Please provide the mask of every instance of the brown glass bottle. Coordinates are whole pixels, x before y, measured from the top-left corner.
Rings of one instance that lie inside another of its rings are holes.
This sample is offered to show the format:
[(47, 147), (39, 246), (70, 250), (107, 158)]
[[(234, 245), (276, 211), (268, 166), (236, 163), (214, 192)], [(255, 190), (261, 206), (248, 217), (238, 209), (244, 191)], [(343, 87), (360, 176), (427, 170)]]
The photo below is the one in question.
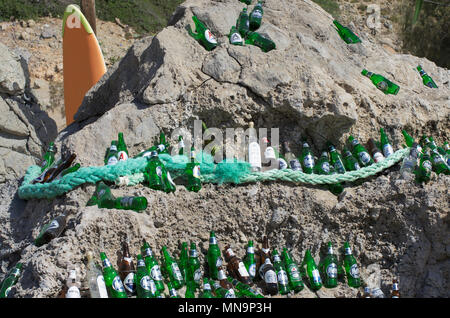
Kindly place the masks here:
[(371, 138), (370, 138), (367, 143), (367, 147), (370, 154), (375, 162), (376, 163), (383, 161), (385, 158), (382, 152), (376, 145), (375, 141)]
[(402, 297), (400, 295), (398, 284), (398, 281), (395, 279), (394, 278), (393, 283), (391, 295), (391, 298), (398, 298)]
[(261, 265), (264, 264), (265, 261), (268, 257), (270, 260), (271, 255), (269, 247), (269, 244), (267, 236), (263, 236), (263, 240), (261, 249), (259, 250), (260, 260)]
[(278, 284), (277, 275), (274, 267), (272, 263), (271, 262), (270, 258), (266, 258), (264, 262), (261, 266), (259, 270), (259, 274), (262, 279), (265, 283), (265, 291), (271, 295), (275, 295), (278, 294)]
[(120, 278), (123, 282), (127, 294), (132, 295), (136, 293), (135, 276), (134, 278), (136, 272), (134, 263), (129, 251), (129, 247), (127, 241), (122, 242), (122, 258), (119, 264), (119, 269), (118, 273)]
[(219, 266), (218, 269), (218, 277), (219, 283), (221, 287), (227, 290), (233, 290), (233, 286), (228, 280), (224, 270), (222, 266)]
[(75, 154), (70, 154), (70, 155), (63, 159), (64, 160), (59, 160), (56, 164), (52, 166), (47, 170), (40, 176), (34, 180), (33, 181), (32, 183), (45, 183), (53, 181), (62, 171), (70, 167), (73, 161), (75, 160), (76, 156)]
[(64, 212), (62, 214), (58, 216), (49, 223), (43, 226), (38, 236), (35, 240), (35, 245), (39, 247), (50, 242), (53, 238), (59, 237), (64, 230), (66, 226), (67, 222), (67, 214), (68, 213)]
[(227, 263), (227, 268), (229, 273), (244, 284), (251, 284), (250, 276), (244, 264), (241, 259), (236, 256), (229, 245), (227, 245), (224, 250), (223, 254)]

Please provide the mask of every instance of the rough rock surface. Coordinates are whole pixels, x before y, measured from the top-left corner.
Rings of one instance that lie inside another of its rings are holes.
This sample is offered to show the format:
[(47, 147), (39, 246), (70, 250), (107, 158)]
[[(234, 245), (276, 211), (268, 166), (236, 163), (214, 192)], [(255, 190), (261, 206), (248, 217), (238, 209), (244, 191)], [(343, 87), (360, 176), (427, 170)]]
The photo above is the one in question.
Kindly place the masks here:
[[(87, 95), (76, 117), (76, 122), (59, 134), (56, 145), (64, 153), (73, 150), (82, 166), (102, 165), (104, 152), (119, 131), (123, 132), (131, 156), (153, 143), (161, 129), (168, 135), (178, 126), (192, 132), (194, 119), (201, 119), (211, 128), (247, 127), (248, 121), (253, 120), (256, 127), (280, 128), (281, 140), (290, 140), (294, 153), (299, 154), (301, 137), (307, 137), (317, 155), (327, 138), (341, 146), (350, 132), (364, 142), (371, 137), (378, 138), (379, 127), (384, 127), (397, 150), (403, 142), (400, 129), (407, 129), (414, 137), (431, 134), (440, 145), (449, 138), (450, 72), (427, 60), (408, 55), (388, 53), (370, 41), (370, 37), (358, 30), (363, 44), (347, 46), (332, 28), (332, 17), (311, 1), (296, 1), (288, 6), (277, 0), (267, 0), (261, 33), (269, 35), (277, 44), (277, 49), (265, 54), (254, 46), (234, 47), (229, 44), (226, 36), (243, 6), (238, 0), (188, 0), (177, 9), (168, 26), (154, 37), (138, 41), (128, 52)], [(180, 183), (175, 193), (168, 194), (151, 190), (143, 185), (113, 188), (113, 195), (144, 195), (150, 205), (143, 213), (85, 207), (94, 190), (94, 185), (84, 185), (56, 199), (22, 201), (17, 196), (18, 180), (9, 181), (0, 187), (0, 219), (5, 225), (0, 232), (1, 254), (1, 273), (5, 272), (19, 260), (24, 263), (24, 272), (18, 283), (11, 291), (11, 297), (55, 297), (62, 289), (69, 265), (77, 265), (83, 278), (86, 272), (85, 253), (105, 251), (113, 264), (118, 260), (121, 240), (128, 234), (132, 255), (138, 254), (142, 237), (148, 241), (157, 255), (164, 244), (178, 258), (179, 242), (197, 242), (202, 262), (207, 251), (209, 230), (215, 230), (221, 247), (229, 243), (239, 256), (243, 256), (245, 243), (252, 238), (259, 247), (263, 234), (268, 236), (271, 246), (279, 250), (287, 246), (299, 263), (308, 247), (318, 264), (327, 240), (332, 240), (339, 249), (348, 239), (358, 261), (363, 279), (370, 284), (379, 284), (384, 294), (389, 295), (393, 277), (399, 280), (402, 295), (406, 297), (449, 297), (449, 238), (448, 234), (449, 176), (435, 176), (427, 185), (416, 185), (413, 180), (400, 180), (398, 166), (360, 183), (346, 185), (345, 192), (338, 197), (321, 187), (278, 182), (270, 182), (242, 185), (205, 185), (199, 193), (188, 192)], [(193, 13), (206, 22), (222, 45), (209, 53), (187, 34), (185, 26), (192, 23)], [(41, 227), (63, 211), (69, 211), (69, 222), (62, 236), (39, 248), (32, 244)], [(401, 86), (397, 96), (385, 95), (360, 74), (363, 68), (383, 74)], [(308, 288), (291, 297), (356, 297), (361, 290), (348, 287), (344, 279), (335, 290), (323, 288), (315, 293)], [(415, 68), (420, 63), (439, 85), (438, 91), (424, 87)]]

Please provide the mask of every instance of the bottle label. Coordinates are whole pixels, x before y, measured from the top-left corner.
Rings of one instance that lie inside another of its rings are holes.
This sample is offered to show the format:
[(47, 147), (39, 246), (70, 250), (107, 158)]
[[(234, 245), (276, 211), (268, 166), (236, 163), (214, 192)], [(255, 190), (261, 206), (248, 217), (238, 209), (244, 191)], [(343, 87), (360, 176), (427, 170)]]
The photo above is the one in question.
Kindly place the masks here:
[(264, 275), (264, 281), (268, 284), (272, 283), (276, 284), (277, 282), (277, 277), (276, 273), (272, 270), (268, 270)]
[(151, 268), (150, 273), (150, 274), (153, 280), (158, 281), (162, 281), (163, 279), (161, 271), (159, 266), (157, 265), (155, 265)]
[(222, 264), (223, 262), (221, 257), (219, 256), (216, 261), (216, 267), (222, 266)]
[(243, 277), (248, 277), (250, 276), (243, 262), (239, 262), (239, 264), (238, 271), (242, 278)]
[(250, 276), (250, 277), (254, 278), (256, 275), (256, 264), (251, 264), (250, 263), (248, 271)]
[(345, 255), (351, 255), (352, 253), (351, 249), (352, 248), (348, 247), (346, 248), (345, 249)]
[(236, 298), (236, 297), (235, 293), (233, 289), (229, 289), (229, 291), (228, 289), (225, 295), (225, 298)]
[(362, 168), (360, 166), (356, 161), (354, 164), (354, 170), (358, 170)]
[(191, 249), (189, 253), (189, 257), (195, 258), (198, 257), (198, 253), (196, 249)]
[(103, 263), (103, 266), (104, 268), (111, 267), (111, 263), (110, 263), (109, 259), (105, 258), (107, 259), (104, 259), (102, 263)]
[(430, 161), (429, 160), (425, 160), (427, 161), (424, 161), (422, 165), (424, 169), (425, 168), (427, 171), (431, 171), (432, 169), (432, 165)]
[(330, 263), (332, 264), (329, 264), (326, 270), (326, 273), (328, 277), (333, 279), (336, 278), (337, 278), (337, 265), (334, 263)]
[(68, 298), (81, 298), (80, 292), (79, 288), (75, 286), (71, 286), (68, 290), (65, 297)]
[(345, 173), (345, 169), (341, 161), (339, 160), (337, 160), (334, 165), (334, 167), (338, 172), (339, 173)]
[(193, 276), (194, 276), (194, 280), (197, 284), (198, 283), (201, 281), (203, 274), (202, 270), (199, 268), (197, 269), (196, 269)]
[(354, 139), (351, 141), (351, 145), (354, 147), (359, 144), (359, 141), (356, 139)]
[(279, 255), (274, 255), (273, 258), (274, 263), (280, 262), (281, 260)]
[(135, 274), (133, 273), (129, 273), (125, 278), (123, 282), (126, 290), (131, 293), (134, 293), (136, 289), (135, 282), (134, 277), (135, 279)]
[(393, 148), (390, 144), (385, 144), (382, 149), (385, 157), (387, 157), (393, 154), (394, 153)]
[(328, 162), (324, 162), (321, 167), (324, 172), (328, 174), (330, 171), (330, 166)]
[(44, 160), (41, 165), (41, 167), (45, 167), (47, 165), (47, 161), (45, 160)]
[(358, 154), (359, 158), (362, 163), (367, 164), (369, 163), (371, 158), (369, 154), (367, 152), (363, 151)]
[(315, 268), (312, 272), (312, 274), (313, 282), (319, 284), (317, 283), (321, 283), (321, 278), (318, 270), (316, 269)]
[(117, 276), (113, 279), (112, 286), (112, 287), (115, 291), (120, 292), (125, 292), (125, 290), (122, 281), (121, 281), (119, 276)]
[(217, 241), (216, 237), (210, 237), (209, 242), (210, 245), (217, 245)]
[(312, 155), (308, 154), (307, 157), (306, 155), (303, 161), (305, 167), (308, 168), (313, 168), (314, 166), (314, 159)]
[(100, 298), (108, 298), (108, 294), (107, 291), (106, 286), (103, 275), (99, 275), (96, 280), (98, 289), (100, 296)]
[(233, 33), (230, 37), (230, 43), (233, 44), (239, 44), (243, 42), (241, 35), (237, 32)]
[(156, 173), (161, 179), (162, 173), (162, 167), (161, 166), (157, 166), (156, 169)]
[(134, 197), (123, 197), (120, 202), (123, 208), (124, 207), (131, 207), (133, 202)]
[(388, 83), (384, 81), (379, 82), (377, 85), (376, 83), (377, 88), (381, 90), (382, 91), (386, 91), (388, 87)]
[(122, 151), (118, 152), (118, 161), (126, 161), (128, 158), (128, 156), (126, 152), (125, 151)]
[(248, 248), (247, 246), (247, 254), (254, 254), (254, 247), (253, 246), (249, 246)]
[(279, 163), (279, 170), (287, 169), (288, 168), (288, 164), (287, 163), (283, 158), (280, 158), (278, 159)]
[(276, 156), (273, 148), (271, 147), (267, 147), (264, 153), (266, 159), (270, 160), (271, 159), (276, 159)]
[(115, 145), (111, 145), (110, 147), (110, 151), (117, 151), (117, 146)]
[(287, 274), (284, 270), (280, 270), (278, 273), (277, 278), (278, 278), (278, 282), (279, 284), (284, 286), (288, 285), (288, 278)]
[(48, 228), (47, 227), (47, 231), (54, 230), (54, 229), (58, 229), (60, 226), (57, 220), (53, 220), (50, 224)]
[(147, 276), (142, 277), (140, 281), (140, 285), (144, 290), (151, 291), (151, 281), (150, 277), (146, 275)]
[(298, 160), (296, 159), (290, 161), (290, 166), (292, 170), (297, 171), (302, 170), (301, 167), (301, 166)]
[(118, 158), (117, 160), (116, 156), (112, 156), (108, 158), (107, 165), (114, 165), (118, 163)]
[(200, 167), (201, 166), (197, 165), (193, 167), (193, 177), (198, 178), (200, 178)]
[(350, 268), (350, 275), (354, 278), (359, 278), (359, 270), (357, 266), (357, 264), (353, 264)]
[(217, 42), (215, 38), (209, 29), (207, 29), (204, 34), (205, 38), (208, 42), (213, 44), (217, 44)]
[(226, 251), (229, 255), (231, 257), (235, 255), (231, 248), (227, 249)]
[(183, 277), (179, 268), (177, 264), (176, 263), (172, 263), (171, 268), (175, 279), (181, 281), (183, 280)]
[[(143, 259), (139, 259), (137, 262), (137, 267), (144, 267), (145, 265), (145, 261)], [(125, 257), (124, 259), (126, 259)]]
[(398, 291), (399, 290), (398, 285), (397, 283), (394, 283), (392, 289)]
[(376, 152), (373, 156), (374, 161), (377, 163), (383, 161), (385, 159), (382, 153), (381, 155), (381, 152)]
[(293, 281), (298, 281), (300, 280), (300, 276), (298, 268), (296, 264), (294, 263), (292, 263), (288, 265), (287, 269), (290, 276)]
[(209, 283), (205, 283), (203, 287), (203, 290), (211, 290), (211, 285)]
[(165, 145), (161, 144), (160, 143), (157, 147), (157, 148), (159, 152), (163, 152), (166, 148)]
[(445, 163), (442, 158), (439, 154), (436, 154), (433, 160), (434, 163), (437, 164)]
[(253, 167), (261, 168), (261, 159), (260, 148), (258, 144), (259, 143), (253, 142), (249, 144), (249, 162), (252, 168)]
[(254, 10), (251, 15), (252, 18), (255, 19), (262, 19), (263, 14), (262, 13), (260, 10)]
[(146, 257), (152, 257), (153, 255), (153, 254), (150, 248), (146, 248), (144, 251), (143, 255), (141, 256)]
[(177, 297), (177, 293), (175, 289), (173, 288), (169, 290), (169, 296), (173, 298)]

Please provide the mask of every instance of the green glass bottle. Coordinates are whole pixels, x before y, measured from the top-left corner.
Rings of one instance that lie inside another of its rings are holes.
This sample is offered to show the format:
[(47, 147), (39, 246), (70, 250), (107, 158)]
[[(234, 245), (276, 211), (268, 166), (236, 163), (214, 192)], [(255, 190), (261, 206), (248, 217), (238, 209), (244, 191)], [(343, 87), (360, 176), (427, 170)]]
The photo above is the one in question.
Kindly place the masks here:
[(361, 74), (369, 78), (375, 86), (385, 94), (391, 94), (396, 95), (399, 91), (400, 87), (397, 84), (393, 83), (381, 75), (370, 72), (365, 69), (364, 68)]
[(163, 292), (165, 288), (164, 286), (162, 272), (161, 274), (161, 269), (155, 257), (154, 256), (149, 244), (147, 243), (145, 239), (144, 240), (140, 250), (145, 262), (146, 267), (151, 279), (153, 280), (157, 288), (160, 292)]
[(245, 44), (253, 45), (259, 47), (262, 51), (266, 53), (274, 49), (276, 49), (276, 45), (272, 40), (268, 38), (263, 36), (257, 32), (249, 31), (246, 36)]
[(437, 149), (433, 149), (431, 152), (431, 156), (430, 157), (432, 164), (432, 170), (438, 175), (442, 173), (448, 175), (450, 170), (446, 163), (444, 159), (438, 151)]
[(163, 255), (164, 261), (164, 265), (165, 269), (168, 274), (170, 282), (172, 282), (174, 286), (177, 290), (181, 288), (185, 283), (183, 276), (176, 261), (173, 260), (173, 259), (167, 250), (167, 246), (163, 246), (161, 250), (161, 254)]
[(361, 145), (357, 139), (350, 135), (348, 139), (348, 142), (352, 148), (352, 153), (354, 157), (358, 159), (359, 164), (361, 167), (365, 167), (374, 164), (374, 161), (370, 156), (368, 152), (365, 148), (365, 147)]
[(64, 230), (66, 226), (67, 222), (67, 214), (63, 212), (63, 213), (55, 218), (49, 223), (44, 225), (41, 230), (34, 242), (37, 247), (39, 247), (50, 242), (53, 239), (59, 237)]
[(342, 157), (331, 142), (327, 143), (329, 153), (330, 155), (330, 162), (331, 164), (335, 169), (337, 173), (342, 174), (346, 172), (345, 166)]
[(273, 257), (273, 265), (275, 269), (277, 275), (278, 287), (280, 294), (284, 295), (290, 292), (289, 284), (289, 280), (285, 269), (277, 250), (275, 248), (272, 253)]
[(166, 141), (165, 134), (162, 132), (160, 132), (159, 140), (159, 144), (157, 146), (157, 150), (159, 154), (169, 154), (169, 150), (170, 144)]
[(305, 140), (303, 143), (301, 157), (301, 162), (303, 170), (304, 173), (311, 174), (313, 173), (315, 163), (313, 154), (308, 143)]
[(144, 259), (141, 254), (138, 254), (137, 257), (136, 280), (136, 284), (137, 298), (156, 298), (159, 293), (154, 282), (150, 277), (147, 270)]
[(241, 35), (235, 26), (232, 26), (232, 27), (229, 34), (229, 40), (230, 44), (239, 46), (243, 46), (244, 45), (244, 41)]
[(248, 5), (250, 5), (252, 2), (252, 0), (241, 0), (239, 1)]
[(116, 270), (115, 270), (104, 252), (101, 252), (100, 255), (103, 267), (102, 271), (106, 286), (108, 291), (111, 298), (128, 298), (122, 282)]
[(196, 287), (200, 287), (200, 286), (202, 279), (203, 273), (201, 269), (201, 265), (199, 260), (198, 257), (198, 252), (195, 243), (191, 242), (190, 249), (189, 248), (188, 269), (188, 273), (187, 277), (189, 281), (193, 281), (194, 282)]
[(196, 291), (195, 283), (192, 281), (186, 281), (186, 285), (185, 298), (195, 298), (195, 289)]
[(189, 35), (191, 36), (199, 42), (206, 50), (211, 51), (218, 46), (217, 40), (211, 32), (202, 21), (201, 21), (194, 15), (192, 18), (194, 22), (195, 26), (195, 31), (196, 33), (193, 32), (191, 26), (189, 25), (187, 26)]
[(255, 279), (256, 273), (256, 262), (255, 257), (254, 244), (252, 240), (249, 240), (248, 243), (245, 257), (243, 259), (244, 264), (249, 274), (252, 281)]
[(191, 147), (190, 158), (190, 162), (186, 164), (185, 173), (187, 177), (187, 184), (186, 188), (190, 191), (197, 192), (202, 188), (200, 177), (200, 164), (195, 160), (196, 156), (195, 155), (195, 151), (194, 147)]
[(247, 10), (248, 9), (244, 7), (238, 18), (236, 25), (236, 27), (238, 31), (242, 37), (245, 37), (246, 35), (249, 31), (249, 24), (250, 24), (249, 20), (249, 16)]
[(168, 281), (167, 284), (168, 289), (169, 293), (169, 298), (182, 298), (178, 295), (177, 291), (172, 282)]
[(256, 298), (265, 298), (264, 296), (252, 288), (248, 285), (243, 283), (236, 279), (229, 277), (227, 279), (233, 286), (237, 291), (236, 294), (237, 297)]
[(50, 143), (46, 152), (44, 155), (43, 161), (41, 164), (41, 173), (48, 169), (53, 163), (55, 161), (56, 147), (54, 144), (54, 142), (50, 142)]
[(150, 188), (156, 190), (163, 190), (164, 186), (162, 178), (163, 163), (159, 160), (158, 155), (156, 151), (152, 151), (147, 163), (144, 174), (144, 179)]
[(391, 145), (387, 136), (383, 129), (384, 128), (380, 128), (380, 142), (383, 153), (386, 158), (393, 154), (394, 152), (392, 145)]
[(285, 157), (287, 164), (289, 168), (295, 171), (302, 171), (302, 168), (300, 162), (291, 150), (288, 142), (286, 141), (284, 142), (283, 143), (284, 157)]
[(199, 298), (215, 298), (212, 293), (211, 285), (210, 284), (208, 278), (204, 277), (206, 278), (203, 278), (203, 288), (202, 292), (199, 296)]
[(105, 165), (113, 165), (117, 164), (118, 160), (118, 151), (117, 146), (118, 148), (118, 141), (116, 140), (112, 140), (111, 143), (110, 147), (107, 152), (104, 161)]
[(101, 180), (97, 185), (94, 195), (90, 199), (87, 204), (88, 206), (97, 204), (98, 208), (116, 209), (129, 210), (133, 210), (139, 212), (147, 208), (147, 199), (144, 197), (133, 197), (129, 196), (119, 197), (114, 197), (109, 187)]
[(259, 0), (251, 12), (249, 18), (249, 27), (251, 31), (254, 31), (258, 29), (261, 25), (262, 18), (264, 13), (263, 6), (263, 4), (261, 0)]
[(231, 283), (227, 280), (227, 277), (224, 270), (220, 266), (218, 269), (218, 278), (219, 282), (214, 282), (212, 285), (217, 298), (236, 298), (236, 294)]
[(128, 152), (126, 144), (124, 140), (123, 133), (121, 132), (119, 132), (118, 137), (117, 152), (118, 150), (117, 157), (119, 162), (128, 160)]
[(450, 144), (447, 142), (445, 142), (443, 146), (444, 151), (445, 149), (446, 157), (446, 161), (448, 166), (450, 166)]
[(179, 136), (179, 142), (178, 144), (179, 150), (178, 154), (180, 155), (184, 155), (184, 150), (185, 146), (183, 138), (183, 136)]
[(420, 153), (419, 154), (419, 163), (414, 172), (415, 176), (415, 180), (419, 183), (425, 182), (425, 183), (429, 181), (431, 177), (432, 168), (432, 164), (431, 159), (429, 152), (426, 150)]
[(423, 84), (426, 86), (430, 88), (438, 88), (438, 87), (431, 77), (424, 71), (420, 65), (419, 66), (418, 64), (417, 69), (419, 71), (421, 78), (422, 76)]
[(333, 248), (331, 241), (328, 243), (328, 247), (327, 256), (323, 260), (323, 261), (319, 266), (323, 279), (323, 285), (327, 288), (332, 288), (336, 287), (338, 283), (337, 276), (338, 262), (337, 257), (334, 253)]
[(322, 282), (319, 271), (315, 262), (308, 248), (305, 253), (304, 259), (302, 263), (302, 269), (306, 264), (306, 268), (305, 272), (309, 279), (311, 288), (314, 290), (319, 290), (322, 286)]
[(287, 250), (287, 248), (283, 248), (282, 254), (282, 258), (288, 275), (290, 289), (296, 291), (294, 292), (299, 292), (304, 289), (304, 284), (302, 280), (298, 265), (297, 264)]
[(361, 168), (357, 160), (357, 159), (354, 158), (352, 154), (348, 149), (344, 147), (343, 150), (343, 159), (344, 165), (347, 171), (353, 171), (361, 169)]
[(17, 282), (22, 272), (23, 264), (21, 263), (17, 263), (15, 267), (7, 273), (7, 274), (1, 284), (0, 289), (0, 298), (7, 298), (9, 293), (11, 289)]
[(55, 180), (59, 180), (60, 179), (66, 175), (77, 171), (80, 169), (81, 165), (82, 164), (78, 163), (77, 164), (62, 171), (55, 179)]
[(342, 25), (336, 20), (334, 20), (333, 23), (334, 24), (339, 35), (347, 44), (352, 44), (361, 42), (360, 38), (352, 31), (347, 27), (345, 27)]
[[(315, 166), (314, 167), (314, 173), (322, 175), (329, 175), (337, 173), (333, 166), (329, 164), (328, 153), (327, 151), (323, 151)], [(343, 192), (343, 186), (339, 183), (335, 183), (337, 184), (327, 184), (326, 186), (333, 194), (338, 195)]]
[(221, 255), (221, 253), (214, 231), (211, 231), (210, 234), (209, 242), (209, 246), (207, 254), (207, 259), (209, 272), (209, 276), (213, 279), (218, 279), (218, 271), (217, 267), (222, 266), (223, 261)]
[[(406, 130), (402, 130), (402, 133), (405, 139), (405, 142), (408, 147), (412, 147), (413, 143), (415, 142), (413, 137), (412, 137), (408, 134)], [(421, 147), (419, 150), (421, 151)]]
[(188, 251), (188, 247), (187, 242), (182, 242), (181, 247), (180, 256), (178, 262), (179, 268), (182, 274), (185, 281), (185, 282), (189, 281), (187, 280), (188, 270), (188, 257), (189, 259)]
[(351, 287), (357, 288), (361, 286), (361, 281), (360, 277), (359, 270), (356, 260), (352, 253), (352, 251), (348, 242), (344, 242), (344, 266), (346, 273), (348, 284)]

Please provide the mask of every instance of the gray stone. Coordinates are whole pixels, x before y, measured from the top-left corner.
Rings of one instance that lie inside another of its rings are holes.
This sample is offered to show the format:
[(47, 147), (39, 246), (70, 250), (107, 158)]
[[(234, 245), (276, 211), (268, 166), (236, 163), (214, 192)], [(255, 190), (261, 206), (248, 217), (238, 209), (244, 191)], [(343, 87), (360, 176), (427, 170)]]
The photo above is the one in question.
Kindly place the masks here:
[(11, 52), (6, 46), (0, 43), (0, 93), (5, 93), (11, 95), (18, 95), (23, 93), (24, 91), (26, 81), (24, 71), (21, 65), (19, 57)]

